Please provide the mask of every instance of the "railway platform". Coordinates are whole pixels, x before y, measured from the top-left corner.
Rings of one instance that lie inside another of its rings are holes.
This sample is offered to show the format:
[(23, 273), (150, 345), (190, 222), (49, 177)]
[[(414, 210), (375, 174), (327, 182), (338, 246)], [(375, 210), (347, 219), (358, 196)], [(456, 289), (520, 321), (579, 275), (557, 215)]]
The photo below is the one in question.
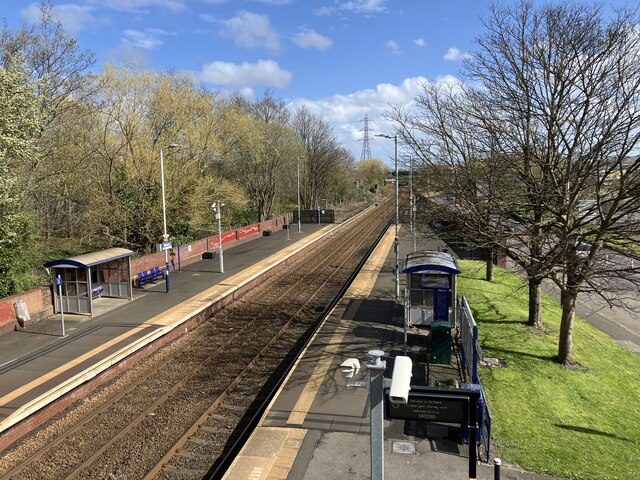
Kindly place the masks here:
[[(263, 416), (258, 427), (226, 473), (225, 479), (370, 479), (367, 351), (381, 348), (388, 358), (403, 353), (403, 310), (395, 298), (393, 234), (390, 230), (357, 277), (344, 298), (333, 310), (314, 337)], [(329, 234), (336, 225), (303, 225), (302, 234), (292, 227), (289, 240), (284, 230), (225, 251), (225, 274), (218, 273), (218, 259), (200, 261), (172, 273), (170, 293), (165, 293), (165, 284), (151, 285), (136, 291), (133, 302), (100, 302), (95, 317), (65, 315), (67, 336), (62, 339), (59, 316), (40, 322), (29, 332), (15, 332), (0, 338), (0, 450), (20, 436), (20, 425), (27, 425), (43, 411), (50, 417), (81, 397), (82, 391), (70, 396), (65, 394), (97, 375), (108, 375), (110, 365), (123, 365), (139, 351), (152, 347), (156, 339), (173, 335), (186, 327), (188, 319), (199, 313), (206, 315), (213, 304), (223, 304), (242, 288), (249, 286), (261, 275), (298, 254), (301, 250)], [(392, 420), (385, 422), (385, 479), (468, 479), (466, 446), (450, 439), (442, 427)], [(545, 476), (502, 468), (502, 479), (551, 479)], [(400, 228), (400, 259), (413, 248), (408, 228)], [(418, 239), (417, 249), (438, 249), (445, 246), (439, 239), (430, 237)], [(357, 358), (362, 366), (358, 371), (344, 372), (339, 365), (348, 358)], [(492, 467), (479, 465), (477, 479), (493, 479)], [(421, 383), (452, 373), (427, 370)]]
[[(251, 437), (225, 474), (224, 480), (311, 480), (344, 479), (363, 480), (371, 478), (368, 378), (369, 350), (383, 350), (387, 359), (403, 354), (403, 306), (395, 301), (394, 252), (394, 233), (391, 228), (376, 249), (341, 301), (331, 312), (285, 381)], [(445, 480), (468, 479), (468, 446), (447, 433), (447, 427), (406, 420), (384, 420), (384, 478), (388, 480)], [(432, 384), (439, 379), (449, 379), (458, 374), (454, 366), (434, 365), (415, 383)], [(501, 479), (548, 480), (552, 477), (522, 471), (502, 465)], [(400, 262), (413, 248), (414, 239), (407, 226), (400, 229)], [(434, 236), (417, 239), (416, 250), (439, 250), (447, 245)], [(476, 478), (486, 480), (495, 478), (493, 466), (478, 464)], [(356, 358), (360, 362), (359, 370), (351, 371), (341, 368), (343, 361)], [(400, 275), (401, 292), (404, 288), (404, 275)], [(388, 366), (385, 376), (391, 376)]]
[(118, 364), (123, 370), (135, 352), (152, 347), (160, 337), (170, 339), (196, 315), (205, 315), (230, 301), (237, 292), (252, 285), (261, 275), (288, 262), (304, 249), (331, 232), (338, 224), (323, 225), (303, 224), (300, 233), (294, 224), (289, 232), (283, 230), (225, 250), (224, 259), (224, 273), (219, 273), (219, 258), (198, 261), (171, 273), (170, 291), (165, 293), (165, 283), (149, 284), (142, 289), (134, 289), (133, 301), (103, 298), (95, 303), (96, 311), (93, 317), (78, 315), (63, 315), (66, 335), (62, 337), (62, 323), (59, 315), (37, 322), (24, 331), (16, 331), (0, 336), (0, 451), (20, 437), (35, 423), (39, 424), (64, 409), (87, 392), (76, 389), (98, 375), (118, 375), (117, 369), (111, 374), (109, 367)]

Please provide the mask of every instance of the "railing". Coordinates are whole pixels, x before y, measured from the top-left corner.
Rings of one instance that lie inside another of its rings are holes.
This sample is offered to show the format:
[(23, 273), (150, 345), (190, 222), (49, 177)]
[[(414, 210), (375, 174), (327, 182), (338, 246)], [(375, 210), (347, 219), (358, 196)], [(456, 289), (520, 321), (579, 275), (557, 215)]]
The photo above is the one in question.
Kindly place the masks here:
[(463, 296), (457, 300), (456, 304), (462, 347), (462, 366), (468, 380), (479, 387), (480, 391), (480, 402), (478, 406), (478, 420), (479, 424), (477, 442), (480, 448), (480, 456), (484, 457), (484, 461), (489, 461), (490, 455), (492, 418), (484, 392), (480, 380), (478, 368), (479, 364), (483, 357), (482, 350), (478, 341), (478, 327), (473, 317), (466, 298)]
[(463, 349), (462, 354), (463, 368), (468, 378), (472, 383), (479, 384), (480, 382), (478, 371), (478, 367), (479, 363), (482, 359), (482, 350), (478, 341), (478, 327), (471, 312), (466, 298), (464, 296), (458, 299), (456, 307), (458, 309), (457, 316), (460, 327), (461, 340)]

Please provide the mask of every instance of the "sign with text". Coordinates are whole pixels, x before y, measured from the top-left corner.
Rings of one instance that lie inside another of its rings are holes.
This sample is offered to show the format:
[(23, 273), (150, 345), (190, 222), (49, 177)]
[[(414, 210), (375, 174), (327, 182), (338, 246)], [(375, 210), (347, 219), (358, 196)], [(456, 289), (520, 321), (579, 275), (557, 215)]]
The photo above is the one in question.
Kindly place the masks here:
[(237, 239), (237, 234), (236, 230), (232, 230), (234, 231), (224, 232), (222, 234), (222, 243), (225, 244), (232, 241), (236, 241)]
[(259, 224), (254, 224), (238, 229), (238, 238), (242, 238), (246, 236), (260, 233)]
[(436, 393), (415, 392), (411, 390), (406, 404), (390, 402), (387, 394), (385, 399), (387, 419), (417, 420), (415, 421), (436, 422), (457, 423), (464, 424), (468, 423), (468, 419), (469, 397), (465, 395), (452, 395)]

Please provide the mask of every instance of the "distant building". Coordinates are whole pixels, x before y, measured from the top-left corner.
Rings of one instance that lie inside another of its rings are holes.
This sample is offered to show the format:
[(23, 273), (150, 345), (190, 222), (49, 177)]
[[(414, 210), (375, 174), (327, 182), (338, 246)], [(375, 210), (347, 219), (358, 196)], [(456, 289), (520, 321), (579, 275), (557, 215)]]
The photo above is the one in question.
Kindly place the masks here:
[(391, 177), (387, 177), (386, 179), (385, 177), (385, 187), (388, 189), (395, 189), (395, 178)]

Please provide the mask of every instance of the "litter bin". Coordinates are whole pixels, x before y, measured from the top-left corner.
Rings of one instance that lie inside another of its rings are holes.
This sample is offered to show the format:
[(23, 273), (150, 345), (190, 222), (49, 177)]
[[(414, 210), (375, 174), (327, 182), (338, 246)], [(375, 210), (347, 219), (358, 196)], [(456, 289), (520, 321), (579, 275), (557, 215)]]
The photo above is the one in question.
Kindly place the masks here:
[(14, 313), (20, 327), (23, 328), (25, 327), (25, 324), (31, 320), (28, 311), (26, 303), (24, 300), (17, 300), (14, 304)]
[(452, 342), (451, 337), (451, 325), (449, 321), (443, 320), (445, 321), (434, 321), (431, 325), (431, 363), (440, 364), (451, 364), (451, 359)]

